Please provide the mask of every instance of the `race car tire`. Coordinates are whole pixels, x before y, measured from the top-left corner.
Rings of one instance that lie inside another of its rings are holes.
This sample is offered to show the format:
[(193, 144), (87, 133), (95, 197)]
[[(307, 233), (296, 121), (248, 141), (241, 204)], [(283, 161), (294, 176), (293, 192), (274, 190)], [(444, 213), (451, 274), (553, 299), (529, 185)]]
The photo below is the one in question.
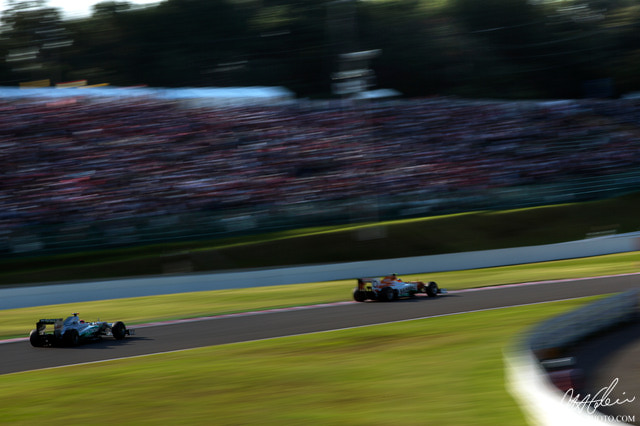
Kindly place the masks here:
[(393, 301), (396, 297), (396, 295), (392, 288), (384, 288), (380, 293), (382, 301), (387, 302)]
[(431, 297), (435, 297), (437, 296), (439, 291), (438, 287), (436, 283), (432, 281), (433, 282), (429, 282), (428, 286), (425, 289), (427, 296)]
[(126, 332), (126, 328), (123, 322), (119, 321), (117, 321), (117, 322), (113, 324), (111, 331), (113, 336), (115, 340), (121, 340), (125, 338)]
[(39, 330), (33, 330), (30, 332), (30, 336), (29, 338), (30, 342), (33, 347), (40, 347), (44, 346), (45, 342), (45, 340), (43, 336), (37, 331)]
[(78, 345), (79, 343), (79, 335), (77, 330), (70, 330), (66, 332), (65, 332), (63, 336), (63, 341), (66, 346), (73, 347)]
[(353, 292), (353, 297), (356, 302), (363, 302), (366, 300), (367, 296), (365, 291), (361, 290), (358, 290), (356, 287)]

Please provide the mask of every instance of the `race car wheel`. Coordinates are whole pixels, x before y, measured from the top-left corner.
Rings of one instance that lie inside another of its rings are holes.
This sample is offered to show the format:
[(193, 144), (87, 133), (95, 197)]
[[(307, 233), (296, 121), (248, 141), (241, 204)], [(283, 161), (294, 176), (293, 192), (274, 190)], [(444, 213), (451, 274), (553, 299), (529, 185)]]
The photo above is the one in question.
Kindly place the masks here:
[(30, 334), (30, 339), (29, 337), (30, 342), (33, 347), (40, 347), (44, 346), (45, 342), (45, 340), (43, 336), (37, 331), (39, 330), (32, 330)]
[(366, 292), (362, 290), (358, 290), (356, 287), (353, 292), (353, 297), (355, 301), (360, 302), (364, 302), (366, 299)]
[(434, 282), (429, 282), (428, 286), (426, 288), (426, 292), (429, 297), (436, 297), (438, 293), (439, 290), (437, 284)]
[(79, 343), (79, 335), (77, 330), (70, 330), (66, 332), (65, 332), (63, 336), (63, 340), (66, 346), (73, 347), (78, 345)]
[(125, 338), (126, 332), (126, 328), (123, 322), (119, 321), (115, 323), (114, 323), (111, 330), (113, 337), (117, 340), (121, 340)]
[(394, 300), (396, 296), (392, 288), (388, 288), (383, 289), (381, 293), (381, 300), (387, 302), (393, 301)]

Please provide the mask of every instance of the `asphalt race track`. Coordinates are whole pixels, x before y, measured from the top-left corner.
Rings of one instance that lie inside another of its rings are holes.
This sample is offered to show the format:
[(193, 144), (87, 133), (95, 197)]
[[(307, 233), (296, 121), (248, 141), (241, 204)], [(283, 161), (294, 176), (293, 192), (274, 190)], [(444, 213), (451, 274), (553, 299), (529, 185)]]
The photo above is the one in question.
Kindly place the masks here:
[(34, 348), (25, 340), (0, 344), (0, 374), (4, 374), (83, 363), (231, 343), (256, 340), (354, 327), (480, 310), (620, 292), (640, 287), (640, 275), (631, 275), (514, 285), (484, 289), (461, 290), (434, 298), (424, 296), (387, 303), (377, 302), (358, 303), (351, 302), (296, 309), (286, 309), (259, 313), (214, 317), (195, 321), (135, 326), (136, 334), (120, 342), (107, 338), (99, 342), (91, 343), (72, 348)]

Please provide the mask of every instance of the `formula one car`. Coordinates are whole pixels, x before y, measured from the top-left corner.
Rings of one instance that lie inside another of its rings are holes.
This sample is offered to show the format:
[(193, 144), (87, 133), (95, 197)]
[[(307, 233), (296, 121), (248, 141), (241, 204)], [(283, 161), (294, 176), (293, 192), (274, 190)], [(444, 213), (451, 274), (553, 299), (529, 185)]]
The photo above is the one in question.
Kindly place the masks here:
[(398, 278), (396, 274), (391, 274), (381, 279), (375, 278), (359, 278), (357, 287), (353, 291), (353, 297), (355, 301), (362, 302), (367, 300), (392, 301), (402, 297), (412, 297), (419, 293), (425, 293), (430, 297), (435, 297), (439, 294), (447, 293), (445, 289), (440, 289), (436, 283), (432, 281), (426, 284), (420, 281), (405, 282)]
[[(72, 315), (63, 320), (62, 318), (52, 319), (40, 319), (36, 324), (36, 329), (32, 330), (30, 334), (30, 342), (33, 347), (54, 346), (76, 346), (82, 342), (94, 340), (99, 340), (104, 336), (111, 336), (117, 340), (123, 340), (125, 336), (135, 334), (135, 330), (127, 329), (123, 322), (119, 321), (111, 323), (101, 321), (91, 322), (87, 322), (80, 320), (77, 313), (73, 313)], [(53, 325), (53, 330), (47, 329), (47, 325)]]

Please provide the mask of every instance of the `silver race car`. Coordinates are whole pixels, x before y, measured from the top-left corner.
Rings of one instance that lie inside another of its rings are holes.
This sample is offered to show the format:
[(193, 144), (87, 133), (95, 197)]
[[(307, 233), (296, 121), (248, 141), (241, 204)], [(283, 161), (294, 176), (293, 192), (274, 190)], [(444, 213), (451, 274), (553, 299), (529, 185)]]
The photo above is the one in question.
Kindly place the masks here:
[(30, 334), (30, 342), (33, 347), (54, 346), (76, 346), (82, 342), (99, 340), (104, 336), (111, 336), (117, 340), (122, 340), (128, 335), (135, 335), (134, 330), (127, 329), (124, 323), (120, 321), (111, 323), (102, 321), (88, 322), (79, 319), (78, 313), (73, 313), (72, 315), (63, 320), (62, 318), (52, 319), (40, 319), (36, 324), (36, 329), (32, 330)]

